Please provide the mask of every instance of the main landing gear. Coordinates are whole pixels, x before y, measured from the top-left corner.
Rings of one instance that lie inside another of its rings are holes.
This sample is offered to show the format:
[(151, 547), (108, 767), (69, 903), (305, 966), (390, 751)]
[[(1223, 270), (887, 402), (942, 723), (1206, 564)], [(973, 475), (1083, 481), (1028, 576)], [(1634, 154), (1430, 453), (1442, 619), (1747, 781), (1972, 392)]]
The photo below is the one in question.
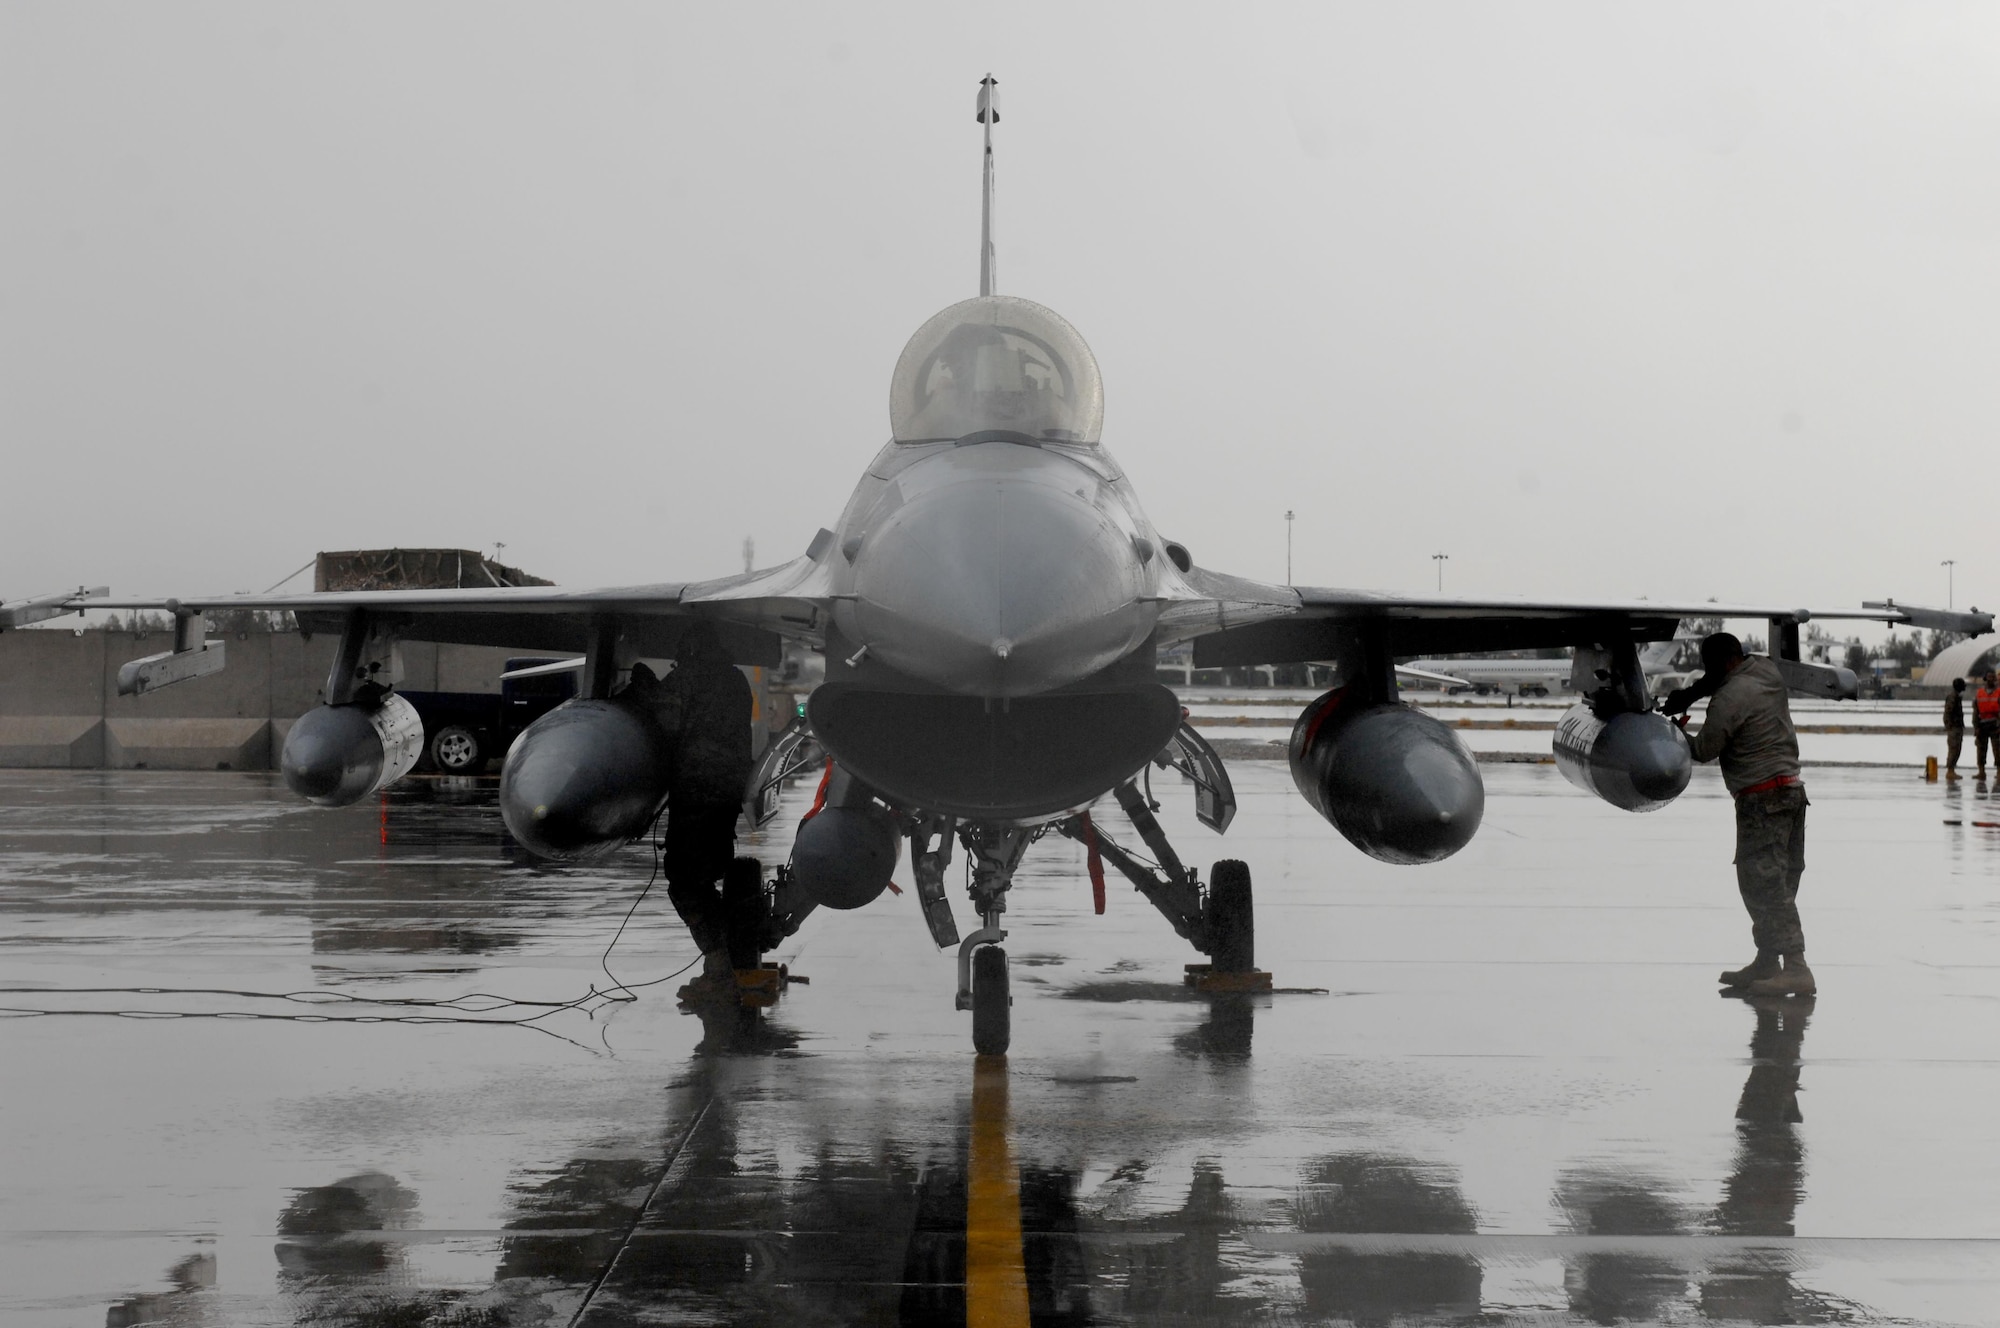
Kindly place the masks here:
[(1079, 816), (1058, 824), (1060, 833), (1094, 846), (1097, 855), (1117, 868), (1193, 947), (1209, 956), (1209, 963), (1186, 966), (1187, 984), (1205, 992), (1270, 991), (1271, 975), (1255, 967), (1253, 891), (1249, 866), (1238, 860), (1216, 861), (1205, 887), (1194, 869), (1183, 865), (1154, 814), (1155, 807), (1131, 781), (1114, 790), (1114, 796), (1155, 860), (1148, 862), (1107, 837), (1100, 828)]

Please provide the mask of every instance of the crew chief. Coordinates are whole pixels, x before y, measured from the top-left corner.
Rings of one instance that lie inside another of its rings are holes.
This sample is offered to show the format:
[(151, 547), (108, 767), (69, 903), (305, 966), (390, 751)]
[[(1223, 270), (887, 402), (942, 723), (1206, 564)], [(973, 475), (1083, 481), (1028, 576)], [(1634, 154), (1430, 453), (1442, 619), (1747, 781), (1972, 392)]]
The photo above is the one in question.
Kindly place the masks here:
[(1721, 973), (1722, 985), (1748, 995), (1814, 995), (1817, 986), (1805, 957), (1805, 943), (1796, 897), (1804, 867), (1805, 824), (1808, 801), (1801, 778), (1796, 731), (1789, 712), (1788, 689), (1778, 666), (1768, 657), (1746, 657), (1738, 637), (1721, 631), (1703, 639), (1700, 650), (1705, 674), (1688, 688), (1676, 689), (1662, 707), (1669, 714), (1678, 713), (1685, 732), (1687, 706), (1704, 695), (1710, 698), (1703, 725), (1688, 741), (1697, 761), (1718, 761), (1726, 786), (1735, 801), (1736, 869), (1740, 895), (1751, 919), (1756, 958), (1744, 968)]
[(735, 996), (734, 970), (729, 952), (722, 883), (733, 859), (736, 826), (753, 763), (751, 728), (754, 704), (749, 682), (735, 666), (711, 623), (698, 619), (689, 623), (677, 645), (675, 668), (661, 681), (641, 664), (634, 666), (631, 683), (619, 696), (655, 717), (668, 739), (668, 795), (663, 867), (670, 899), (702, 954), (703, 972), (679, 991), (683, 1001)]

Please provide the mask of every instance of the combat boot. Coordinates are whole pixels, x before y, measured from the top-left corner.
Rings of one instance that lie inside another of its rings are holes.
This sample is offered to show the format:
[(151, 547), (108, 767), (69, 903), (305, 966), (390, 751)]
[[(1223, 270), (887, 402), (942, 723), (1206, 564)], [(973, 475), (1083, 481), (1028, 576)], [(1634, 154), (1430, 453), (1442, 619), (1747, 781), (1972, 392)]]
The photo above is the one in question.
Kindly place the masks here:
[(1744, 990), (1749, 996), (1792, 996), (1809, 997), (1816, 994), (1816, 983), (1802, 953), (1785, 956), (1783, 970), (1778, 976), (1761, 978), (1750, 983)]
[(1724, 987), (1743, 988), (1756, 981), (1777, 976), (1782, 971), (1778, 954), (1760, 950), (1753, 961), (1742, 969), (1722, 971), (1718, 980)]
[(707, 1001), (734, 1001), (737, 997), (737, 987), (734, 970), (729, 961), (727, 949), (719, 949), (705, 953), (703, 960), (703, 972), (678, 990), (677, 995), (681, 1002), (691, 1004)]

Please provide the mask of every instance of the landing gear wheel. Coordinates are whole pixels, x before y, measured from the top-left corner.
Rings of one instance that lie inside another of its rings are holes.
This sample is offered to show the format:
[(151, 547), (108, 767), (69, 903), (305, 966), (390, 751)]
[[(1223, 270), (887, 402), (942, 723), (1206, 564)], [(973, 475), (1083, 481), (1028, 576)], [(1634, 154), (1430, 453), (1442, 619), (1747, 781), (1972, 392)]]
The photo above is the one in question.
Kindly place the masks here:
[(1011, 1018), (1007, 958), (1004, 950), (997, 945), (986, 945), (974, 951), (972, 967), (972, 993), (973, 1039), (976, 1052), (981, 1055), (1005, 1055), (1009, 1047)]
[(462, 726), (450, 725), (438, 731), (429, 744), (429, 754), (434, 764), (441, 772), (454, 775), (475, 773), (482, 767), (486, 758), (478, 737), (474, 732)]
[(1212, 971), (1218, 973), (1241, 973), (1254, 971), (1254, 925), (1250, 871), (1246, 863), (1236, 860), (1224, 860), (1214, 863), (1204, 915), (1211, 946), (1210, 953)]
[(724, 918), (725, 943), (732, 967), (739, 969), (754, 969), (761, 963), (768, 910), (760, 861), (750, 857), (736, 857), (724, 877), (722, 895)]

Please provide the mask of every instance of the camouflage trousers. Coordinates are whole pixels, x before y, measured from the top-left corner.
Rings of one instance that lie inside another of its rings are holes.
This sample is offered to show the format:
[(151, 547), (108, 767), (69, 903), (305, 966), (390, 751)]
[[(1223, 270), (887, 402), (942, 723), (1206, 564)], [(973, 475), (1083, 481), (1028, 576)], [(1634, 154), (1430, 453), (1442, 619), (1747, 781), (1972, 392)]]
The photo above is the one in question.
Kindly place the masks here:
[(1740, 894), (1751, 919), (1754, 943), (1759, 953), (1795, 954), (1804, 951), (1803, 929), (1795, 901), (1804, 868), (1805, 824), (1808, 801), (1802, 785), (1792, 785), (1736, 797), (1736, 871)]
[(670, 796), (663, 860), (670, 901), (688, 927), (697, 946), (704, 954), (723, 948), (727, 937), (722, 881), (733, 861), (737, 818), (741, 812), (740, 801), (716, 802), (682, 795), (678, 791)]

